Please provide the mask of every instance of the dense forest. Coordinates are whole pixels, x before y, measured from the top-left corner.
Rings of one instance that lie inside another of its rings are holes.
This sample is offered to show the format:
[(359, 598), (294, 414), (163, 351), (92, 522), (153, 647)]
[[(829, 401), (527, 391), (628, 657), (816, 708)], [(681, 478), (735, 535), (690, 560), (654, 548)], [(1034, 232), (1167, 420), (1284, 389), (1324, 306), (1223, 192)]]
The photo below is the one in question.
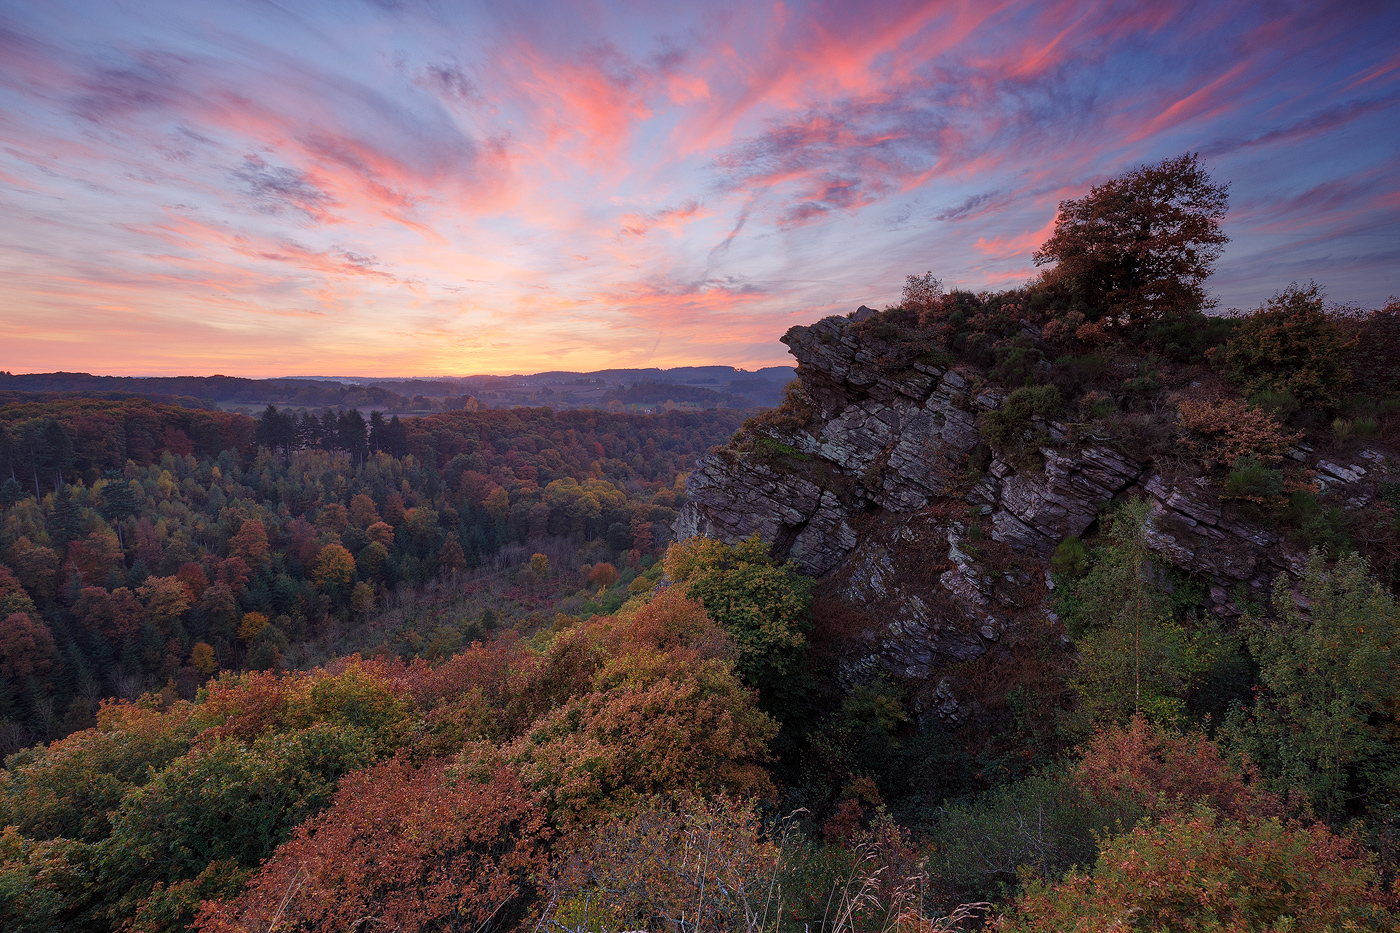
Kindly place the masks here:
[[(1287, 454), (1300, 448), (1400, 450), (1400, 354), (1400, 305), (1373, 311), (1328, 307), (1316, 286), (1291, 286), (1251, 313), (1209, 317), (1203, 283), (1223, 243), (1224, 191), (1188, 156), (1132, 172), (1064, 205), (1039, 259), (1052, 268), (1028, 287), (997, 293), (946, 292), (931, 275), (909, 277), (900, 306), (860, 314), (849, 326), (879, 338), (887, 372), (915, 374), (914, 363), (960, 366), (1006, 398), (975, 415), (980, 445), (949, 483), (974, 483), (995, 456), (1031, 458), (1054, 425), (1202, 471), (1203, 488), (1312, 547), (1307, 561), (1228, 621), (1203, 611), (1201, 585), (1162, 560), (1143, 500), (1111, 502), (1087, 535), (1062, 541), (1047, 569), (1046, 621), (1004, 635), (1011, 671), (969, 661), (991, 713), (959, 725), (921, 707), (888, 670), (837, 678), (843, 647), (864, 619), (836, 588), (772, 559), (772, 541), (669, 540), (690, 469), (714, 445), (773, 466), (817, 467), (790, 439), (815, 417), (799, 383), (781, 406), (742, 422), (734, 412), (462, 411), (401, 420), (340, 409), (302, 417), (270, 406), (256, 418), (127, 399), (14, 400), (0, 409), (0, 617), (4, 770), (0, 774), (0, 922), (6, 930), (275, 931), (389, 930), (730, 931), (1372, 930), (1393, 928), (1400, 918), (1399, 483), (1354, 517), (1334, 508)], [(963, 500), (969, 549), (1001, 553)]]
[[(421, 419), (364, 419), (354, 410), (298, 418), (269, 407), (259, 419), (137, 401), (71, 400), (10, 405), (0, 410), (0, 502), (0, 584), (7, 623), (0, 714), (6, 751), (91, 724), (98, 700), (170, 687), (188, 698), (213, 670), (302, 666), (359, 648), (410, 650), (402, 641), (456, 646), (587, 584), (578, 574), (584, 564), (615, 568), (609, 584), (624, 587), (662, 552), (683, 491), (675, 481), (706, 449), (731, 434), (739, 418), (726, 412), (634, 416), (530, 409), (448, 413)], [(390, 630), (383, 608), (415, 605), (425, 583), (455, 580), (457, 602), (481, 603), (474, 618), (416, 632), (422, 605)]]

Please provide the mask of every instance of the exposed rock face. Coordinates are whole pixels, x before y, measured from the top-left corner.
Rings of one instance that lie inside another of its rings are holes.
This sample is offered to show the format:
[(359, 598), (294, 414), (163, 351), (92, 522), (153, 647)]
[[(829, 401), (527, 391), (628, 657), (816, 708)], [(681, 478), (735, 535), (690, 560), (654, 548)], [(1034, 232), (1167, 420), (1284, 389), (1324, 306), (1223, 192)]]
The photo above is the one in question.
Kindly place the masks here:
[[(929, 684), (924, 708), (954, 722), (962, 715), (940, 672), (951, 664), (970, 661), (995, 648), (1008, 627), (1047, 619), (1048, 558), (1063, 538), (1085, 534), (1112, 500), (1132, 493), (1153, 501), (1150, 541), (1163, 557), (1206, 582), (1214, 611), (1233, 615), (1232, 594), (1240, 585), (1260, 594), (1280, 571), (1300, 569), (1306, 555), (1282, 545), (1278, 535), (1226, 513), (1216, 493), (1187, 481), (1171, 482), (1157, 468), (1104, 445), (1072, 443), (1068, 426), (1037, 421), (1038, 452), (1015, 464), (992, 458), (980, 475), (970, 466), (975, 451), (987, 460), (978, 430), (979, 416), (1003, 406), (1005, 391), (984, 387), (984, 373), (929, 358), (914, 359), (855, 323), (865, 317), (827, 319), (790, 330), (783, 339), (798, 362), (797, 378), (816, 411), (803, 423), (781, 423), (748, 449), (741, 442), (711, 456), (689, 476), (689, 500), (674, 528), (679, 539), (704, 534), (732, 542), (756, 533), (772, 543), (775, 558), (787, 559), (881, 623), (867, 640), (865, 654), (845, 659), (844, 674), (854, 679), (878, 667)], [(1329, 487), (1361, 489), (1369, 472), (1384, 471), (1384, 457), (1366, 450), (1357, 464), (1316, 463), (1317, 474)], [(1363, 505), (1368, 498), (1360, 493), (1348, 505)]]
[(756, 533), (774, 544), (784, 557), (794, 559), (804, 572), (818, 577), (835, 567), (857, 544), (857, 536), (847, 521), (848, 514), (836, 494), (802, 477), (776, 471), (763, 462), (720, 456), (708, 460), (704, 468), (692, 475), (688, 484), (690, 495), (705, 500), (707, 508), (684, 508), (674, 527), (678, 541), (701, 534), (733, 542)]

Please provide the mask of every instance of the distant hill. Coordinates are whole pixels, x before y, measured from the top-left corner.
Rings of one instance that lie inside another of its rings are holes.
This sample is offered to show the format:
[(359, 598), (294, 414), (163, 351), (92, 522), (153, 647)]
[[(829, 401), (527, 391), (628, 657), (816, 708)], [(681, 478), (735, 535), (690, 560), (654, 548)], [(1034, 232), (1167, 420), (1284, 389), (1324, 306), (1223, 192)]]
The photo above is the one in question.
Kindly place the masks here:
[(726, 365), (676, 368), (617, 369), (589, 372), (556, 371), (524, 375), (362, 379), (303, 376), (269, 379), (255, 379), (222, 375), (163, 377), (106, 376), (83, 373), (0, 374), (0, 394), (40, 393), (46, 396), (77, 395), (110, 399), (137, 398), (192, 407), (254, 411), (269, 404), (303, 409), (352, 408), (404, 414), (420, 414), (468, 407), (473, 398), (477, 407), (498, 408), (541, 406), (562, 410), (607, 407), (613, 400), (628, 405), (659, 405), (669, 400), (688, 407), (742, 409), (777, 405), (793, 373), (792, 367), (769, 367), (750, 372)]
[(704, 387), (663, 383), (645, 383), (614, 390), (603, 397), (609, 401), (616, 400), (626, 405), (662, 405), (668, 402), (688, 404), (706, 408), (727, 408), (742, 409), (760, 407), (757, 402), (746, 396), (720, 392)]

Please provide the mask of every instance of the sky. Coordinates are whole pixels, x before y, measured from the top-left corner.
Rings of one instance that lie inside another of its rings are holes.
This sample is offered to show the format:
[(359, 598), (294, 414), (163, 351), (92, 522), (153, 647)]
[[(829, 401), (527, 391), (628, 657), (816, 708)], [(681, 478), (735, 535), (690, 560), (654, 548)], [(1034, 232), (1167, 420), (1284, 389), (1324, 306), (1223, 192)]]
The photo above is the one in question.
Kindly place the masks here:
[(1031, 254), (1052, 229), (1058, 203), (1133, 168), (1192, 151), (1230, 189), (1229, 244), (1209, 284), (1222, 309), (1255, 307), (1291, 282), (1315, 280), (1336, 303), (1379, 308), (1400, 286), (1400, 4), (1392, 2), (953, 2), (893, 3), (325, 2), (0, 0), (0, 369), (124, 374), (441, 375), (713, 364), (757, 367), (791, 362), (778, 338), (792, 325), (898, 301), (904, 276), (930, 271), (952, 289), (1009, 289), (1037, 275)]

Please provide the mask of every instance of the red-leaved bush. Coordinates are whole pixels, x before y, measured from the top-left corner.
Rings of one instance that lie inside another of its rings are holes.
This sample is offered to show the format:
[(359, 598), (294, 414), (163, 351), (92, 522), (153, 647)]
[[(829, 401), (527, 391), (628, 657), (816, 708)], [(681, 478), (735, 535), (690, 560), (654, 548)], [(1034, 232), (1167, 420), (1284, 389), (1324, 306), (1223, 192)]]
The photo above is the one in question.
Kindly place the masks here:
[(1190, 810), (1202, 804), (1234, 819), (1281, 816), (1283, 808), (1277, 797), (1261, 788), (1256, 769), (1247, 762), (1243, 770), (1226, 761), (1217, 749), (1202, 733), (1182, 734), (1150, 722), (1138, 714), (1126, 727), (1114, 726), (1096, 733), (1088, 742), (1086, 751), (1074, 774), (1075, 783), (1092, 799), (1105, 806), (1124, 806), (1142, 810), (1155, 817)]
[(1228, 398), (1206, 399), (1178, 399), (1178, 429), (1185, 445), (1210, 463), (1219, 463), (1227, 466), (1244, 457), (1253, 457), (1263, 463), (1277, 463), (1282, 459), (1286, 450), (1300, 439), (1300, 434), (1286, 431), (1272, 414), (1241, 399)]
[(450, 778), (442, 760), (416, 769), (401, 756), (345, 778), (330, 808), (298, 828), (293, 838), (281, 846), (236, 899), (203, 903), (196, 926), (205, 933), (357, 930), (500, 929), (510, 926), (533, 893), (530, 879), (545, 869), (548, 829), (543, 810), (508, 770), (498, 770), (488, 782)]

